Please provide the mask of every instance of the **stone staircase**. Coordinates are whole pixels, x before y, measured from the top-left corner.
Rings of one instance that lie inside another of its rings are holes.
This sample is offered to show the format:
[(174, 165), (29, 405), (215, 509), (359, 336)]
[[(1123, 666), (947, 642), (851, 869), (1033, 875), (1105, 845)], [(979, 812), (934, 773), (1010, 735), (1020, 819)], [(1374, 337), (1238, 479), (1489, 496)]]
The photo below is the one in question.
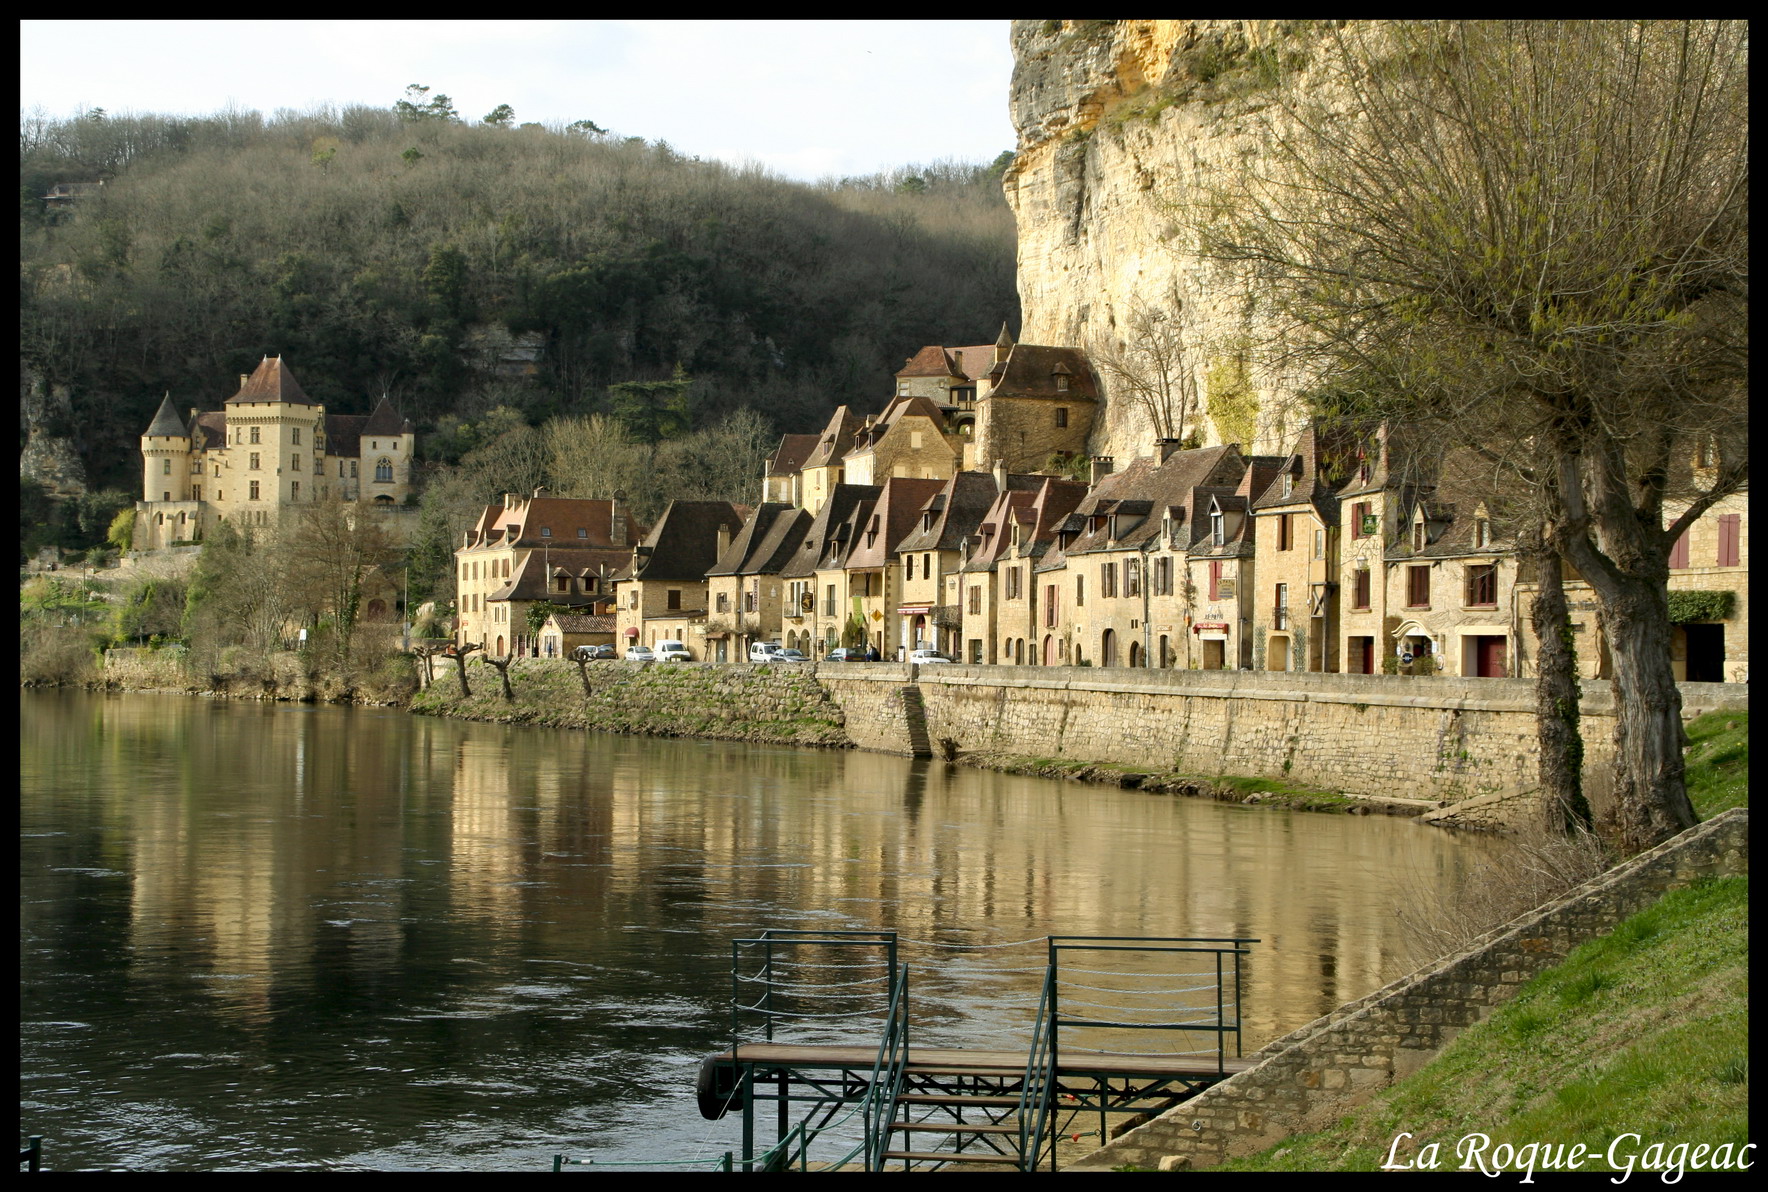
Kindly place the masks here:
[(929, 758), (934, 756), (927, 726), (925, 705), (920, 686), (911, 683), (898, 688), (897, 699), (901, 710), (905, 737), (906, 751), (910, 757)]

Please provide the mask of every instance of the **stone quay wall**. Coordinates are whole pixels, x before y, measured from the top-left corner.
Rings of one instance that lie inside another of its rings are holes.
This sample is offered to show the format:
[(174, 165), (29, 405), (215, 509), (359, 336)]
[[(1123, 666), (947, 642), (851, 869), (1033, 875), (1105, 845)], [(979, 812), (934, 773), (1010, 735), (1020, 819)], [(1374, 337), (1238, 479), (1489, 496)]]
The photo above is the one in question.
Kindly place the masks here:
[[(901, 689), (918, 687), (927, 738), (934, 753), (984, 752), (1119, 763), (1198, 774), (1259, 776), (1371, 796), (1395, 795), (1447, 801), (1519, 793), (1537, 786), (1533, 680), (1223, 671), (828, 664), (817, 672), (844, 714), (855, 745), (890, 752), (914, 752), (912, 711), (905, 722)], [(1613, 707), (1607, 686), (1592, 683), (1582, 703), (1587, 756), (1595, 771), (1612, 750)], [(1746, 685), (1682, 684), (1685, 715), (1749, 704)]]
[(1201, 1168), (1264, 1149), (1296, 1134), (1322, 1129), (1387, 1085), (1422, 1067), (1463, 1031), (1511, 999), (1525, 982), (1563, 960), (1578, 945), (1607, 933), (1626, 918), (1652, 905), (1664, 892), (1709, 877), (1748, 874), (1748, 808), (1728, 811), (1606, 872), (1563, 897), (1486, 934), (1466, 948), (1312, 1022), (1254, 1054), (1255, 1065), (1106, 1145), (1068, 1170), (1105, 1170), (1122, 1165)]

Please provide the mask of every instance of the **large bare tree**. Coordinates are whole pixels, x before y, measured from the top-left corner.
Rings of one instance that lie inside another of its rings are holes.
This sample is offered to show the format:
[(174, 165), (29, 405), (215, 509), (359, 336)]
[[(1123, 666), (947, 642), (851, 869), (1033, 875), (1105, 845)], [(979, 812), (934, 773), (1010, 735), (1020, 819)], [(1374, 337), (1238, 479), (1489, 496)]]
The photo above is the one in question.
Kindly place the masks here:
[(1616, 714), (1614, 802), (1604, 830), (1628, 852), (1650, 846), (1696, 821), (1683, 782), (1681, 703), (1671, 670), (1667, 585), (1670, 548), (1698, 516), (1747, 482), (1747, 26), (1727, 21), (1364, 23), (1324, 33), (1303, 86), (1285, 90), (1268, 110), (1267, 168), (1247, 174), (1208, 206), (1206, 251), (1243, 269), (1287, 316), (1289, 345), (1321, 376), (1370, 378), (1381, 414), (1445, 426), (1553, 498), (1549, 541), (1593, 589), (1611, 655)]
[(1094, 346), (1090, 354), (1105, 374), (1115, 399), (1142, 413), (1157, 438), (1184, 440), (1188, 424), (1197, 411), (1197, 383), (1186, 332), (1183, 302), (1175, 293), (1164, 306), (1154, 306), (1137, 298), (1121, 331), (1123, 341), (1109, 340)]

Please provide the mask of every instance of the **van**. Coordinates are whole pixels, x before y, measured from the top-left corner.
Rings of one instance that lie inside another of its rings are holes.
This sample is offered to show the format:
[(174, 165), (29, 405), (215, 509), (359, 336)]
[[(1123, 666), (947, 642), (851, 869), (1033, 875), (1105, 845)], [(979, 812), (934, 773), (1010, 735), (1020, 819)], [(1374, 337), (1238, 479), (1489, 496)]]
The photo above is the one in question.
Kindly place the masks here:
[(754, 663), (767, 663), (777, 661), (778, 655), (782, 653), (782, 646), (777, 642), (757, 642), (751, 644), (749, 651), (749, 662)]
[(693, 662), (692, 654), (681, 640), (666, 639), (657, 642), (653, 649), (658, 661), (667, 662)]

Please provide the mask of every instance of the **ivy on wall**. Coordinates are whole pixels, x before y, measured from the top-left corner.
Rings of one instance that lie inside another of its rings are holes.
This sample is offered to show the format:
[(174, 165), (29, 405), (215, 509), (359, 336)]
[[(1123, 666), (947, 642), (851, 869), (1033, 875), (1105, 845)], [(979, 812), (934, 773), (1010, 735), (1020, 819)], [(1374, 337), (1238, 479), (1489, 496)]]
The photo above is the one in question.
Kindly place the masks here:
[(1669, 591), (1668, 596), (1669, 621), (1674, 624), (1713, 622), (1730, 619), (1735, 607), (1735, 593), (1727, 590), (1690, 590), (1686, 591)]
[(1250, 382), (1246, 360), (1243, 356), (1228, 356), (1212, 362), (1206, 374), (1207, 409), (1221, 443), (1238, 443), (1249, 449), (1256, 436), (1258, 408), (1257, 395)]

